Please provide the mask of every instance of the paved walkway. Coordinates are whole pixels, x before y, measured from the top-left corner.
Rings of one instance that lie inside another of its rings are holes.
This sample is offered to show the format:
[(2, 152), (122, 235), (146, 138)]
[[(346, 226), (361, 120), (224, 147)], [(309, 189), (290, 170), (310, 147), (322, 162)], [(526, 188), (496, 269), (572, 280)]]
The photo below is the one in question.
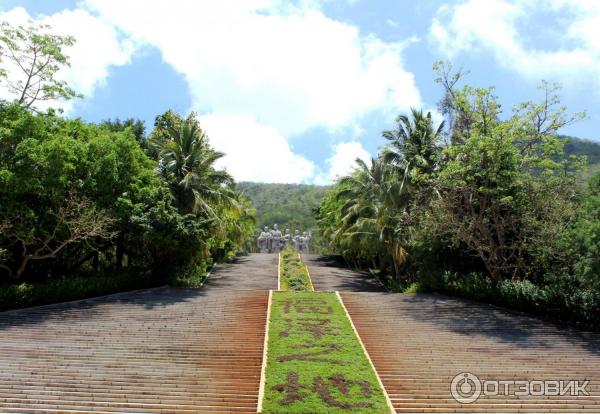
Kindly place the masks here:
[(0, 412), (142, 412), (194, 413), (201, 412), (256, 412), (269, 288), (276, 286), (276, 259), (261, 254), (238, 259), (237, 264), (216, 267), (205, 289), (160, 288), (119, 294), (82, 301), (0, 313)]
[[(254, 254), (239, 258), (232, 264), (216, 266), (203, 289), (160, 288), (119, 294), (82, 301), (0, 313), (0, 413), (64, 412), (145, 412), (192, 413), (256, 412), (269, 288), (277, 289), (277, 255)], [(366, 275), (343, 268), (331, 257), (305, 256), (316, 290), (339, 290), (353, 321), (398, 412), (600, 412), (600, 335), (572, 331), (494, 307), (435, 295), (407, 295), (383, 293), (381, 287)], [(519, 399), (485, 396), (472, 405), (459, 404), (450, 397), (451, 379), (460, 372), (471, 372), (485, 380), (590, 380), (588, 397), (523, 397)]]
[[(537, 319), (510, 312), (491, 306), (435, 295), (414, 295), (371, 293), (342, 293), (343, 300), (391, 399), (397, 412), (593, 412), (600, 413), (600, 334), (588, 334), (542, 322)], [(453, 377), (462, 372), (473, 373), (483, 380), (590, 380), (590, 397), (569, 397), (535, 396), (512, 398), (484, 396), (471, 405), (459, 404), (450, 396), (450, 385)]]
[(360, 272), (347, 268), (341, 258), (336, 256), (302, 255), (302, 259), (308, 268), (314, 288), (318, 291), (341, 291), (364, 292), (384, 292), (385, 290), (377, 280), (365, 272)]
[(235, 258), (231, 263), (217, 264), (204, 285), (204, 289), (211, 292), (215, 291), (242, 290), (277, 290), (277, 276), (278, 256), (275, 254), (267, 254), (257, 253)]

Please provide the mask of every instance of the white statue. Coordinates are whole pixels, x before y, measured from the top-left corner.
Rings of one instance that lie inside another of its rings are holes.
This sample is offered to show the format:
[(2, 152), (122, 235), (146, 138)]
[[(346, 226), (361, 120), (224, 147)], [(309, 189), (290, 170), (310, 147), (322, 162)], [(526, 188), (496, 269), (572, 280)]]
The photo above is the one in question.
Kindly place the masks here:
[(290, 245), (292, 240), (292, 236), (291, 236), (289, 228), (285, 228), (285, 233), (282, 238), (283, 243), (284, 247)]
[(264, 230), (263, 232), (262, 230), (257, 239), (257, 243), (260, 253), (265, 253), (266, 241), (266, 236)]
[(282, 234), (280, 230), (278, 228), (278, 224), (274, 224), (274, 228), (271, 233), (272, 240), (271, 251), (273, 253), (278, 253), (281, 249), (281, 244)]
[(295, 230), (294, 237), (293, 235), (292, 241), (292, 245), (295, 250), (299, 250), (300, 234), (299, 230)]
[(307, 254), (309, 254), (309, 244), (310, 240), (312, 237), (311, 233), (303, 232), (303, 236), (301, 238), (301, 242), (300, 253)]
[(258, 245), (261, 253), (269, 253), (271, 240), (271, 233), (268, 228), (268, 226), (265, 226), (263, 231), (260, 234), (258, 238)]

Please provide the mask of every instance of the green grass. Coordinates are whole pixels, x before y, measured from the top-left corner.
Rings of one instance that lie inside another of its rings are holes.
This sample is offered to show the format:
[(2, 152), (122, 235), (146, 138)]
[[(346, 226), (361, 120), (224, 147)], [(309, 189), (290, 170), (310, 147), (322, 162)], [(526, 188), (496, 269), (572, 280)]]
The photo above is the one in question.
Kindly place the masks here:
[(281, 272), (280, 285), (280, 289), (284, 291), (310, 291), (314, 290), (306, 267), (301, 261), (298, 252), (288, 246), (281, 253), (280, 274)]
[(370, 365), (343, 309), (335, 293), (327, 292), (273, 292), (271, 308), (263, 413), (389, 413), (386, 400)]

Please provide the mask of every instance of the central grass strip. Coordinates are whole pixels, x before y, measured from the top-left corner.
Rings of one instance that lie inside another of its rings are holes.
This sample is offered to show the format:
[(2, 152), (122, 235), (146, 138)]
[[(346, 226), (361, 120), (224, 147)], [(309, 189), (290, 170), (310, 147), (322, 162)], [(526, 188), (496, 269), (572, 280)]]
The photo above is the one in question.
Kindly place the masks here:
[(310, 279), (306, 265), (302, 263), (299, 253), (288, 245), (280, 254), (280, 289), (283, 291), (310, 291), (314, 290)]
[(373, 370), (335, 293), (327, 292), (273, 292), (271, 306), (266, 374), (262, 413), (390, 413), (387, 402)]

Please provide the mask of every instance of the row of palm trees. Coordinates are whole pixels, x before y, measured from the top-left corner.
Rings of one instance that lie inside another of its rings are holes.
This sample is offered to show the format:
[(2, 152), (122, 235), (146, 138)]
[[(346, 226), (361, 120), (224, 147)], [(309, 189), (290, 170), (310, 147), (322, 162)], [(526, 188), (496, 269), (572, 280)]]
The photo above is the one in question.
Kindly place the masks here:
[[(325, 237), (329, 237), (336, 249), (349, 257), (370, 258), (374, 267), (381, 267), (389, 260), (396, 276), (400, 277), (407, 260), (406, 244), (418, 212), (427, 204), (428, 199), (436, 196), (437, 191), (433, 181), (440, 167), (442, 152), (441, 142), (444, 124), (435, 125), (431, 113), (413, 109), (410, 117), (403, 115), (397, 116), (395, 129), (383, 132), (383, 137), (387, 140), (387, 144), (377, 158), (371, 159), (370, 164), (357, 158), (354, 173), (340, 179), (335, 188), (335, 200), (341, 203), (340, 207), (331, 211), (321, 210), (321, 224)], [(333, 222), (328, 215), (336, 215)], [(324, 225), (334, 222), (333, 226)]]

